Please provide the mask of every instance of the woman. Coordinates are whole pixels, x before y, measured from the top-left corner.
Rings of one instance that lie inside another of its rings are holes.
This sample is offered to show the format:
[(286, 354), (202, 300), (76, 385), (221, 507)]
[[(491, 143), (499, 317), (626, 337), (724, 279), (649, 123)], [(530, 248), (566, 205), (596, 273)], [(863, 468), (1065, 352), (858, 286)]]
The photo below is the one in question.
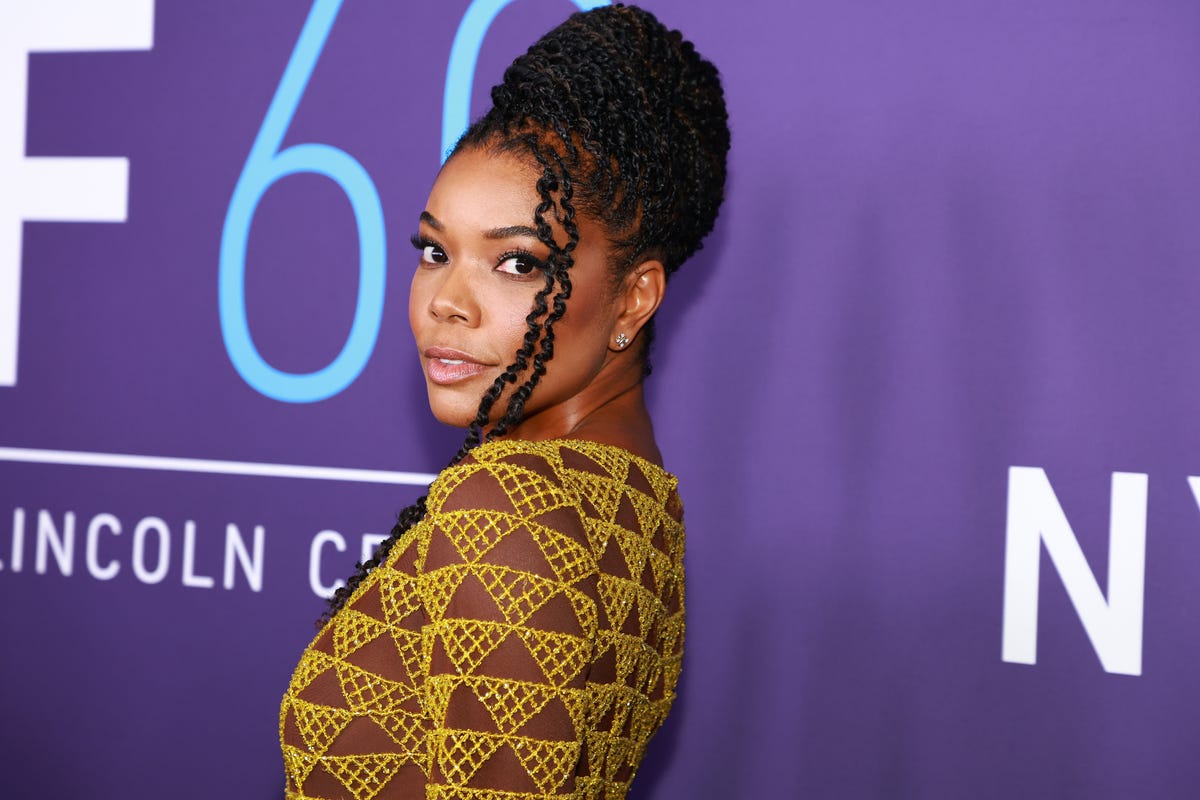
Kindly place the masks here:
[(492, 94), (494, 108), (465, 133), (435, 181), (413, 243), (421, 253), (410, 294), (410, 320), (426, 376), (430, 404), (438, 420), (469, 429), (464, 446), (419, 502), (402, 513), (390, 537), (333, 598), (320, 633), (304, 653), (283, 701), (280, 725), (290, 798), (621, 798), (674, 698), (683, 634), (682, 513), (672, 476), (664, 471), (642, 395), (654, 320), (669, 275), (696, 250), (713, 225), (723, 190), (729, 136), (718, 72), (677, 34), (640, 9), (616, 6), (576, 14), (516, 60)]

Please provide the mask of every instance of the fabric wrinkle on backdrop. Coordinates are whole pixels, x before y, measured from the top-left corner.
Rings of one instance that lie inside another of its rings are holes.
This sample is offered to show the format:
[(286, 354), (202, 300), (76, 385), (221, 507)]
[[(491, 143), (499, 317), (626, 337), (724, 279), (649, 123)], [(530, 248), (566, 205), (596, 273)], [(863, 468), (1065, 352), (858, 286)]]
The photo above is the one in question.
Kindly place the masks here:
[[(678, 476), (687, 525), (688, 633), (678, 700), (631, 789), (630, 798), (1193, 797), (1200, 726), (1187, 712), (1200, 693), (1196, 579), (1200, 572), (1200, 383), (1193, 368), (1200, 286), (1200, 93), (1200, 8), (1188, 3), (799, 2), (645, 0), (722, 69), (734, 136), (727, 201), (705, 249), (672, 279), (648, 390), (667, 469)], [(405, 317), (411, 234), (444, 149), (448, 67), (456, 37), (478, 49), (471, 95), (451, 81), (450, 106), (479, 114), (486, 90), (517, 51), (578, 7), (568, 0), (423, 3), (221, 2), (195, 6), (138, 0), (7, 4), (0, 12), (0, 152), (0, 523), (2, 797), (279, 797), (283, 780), (276, 731), (279, 698), (327, 594), (458, 447), (458, 433), (431, 421)]]

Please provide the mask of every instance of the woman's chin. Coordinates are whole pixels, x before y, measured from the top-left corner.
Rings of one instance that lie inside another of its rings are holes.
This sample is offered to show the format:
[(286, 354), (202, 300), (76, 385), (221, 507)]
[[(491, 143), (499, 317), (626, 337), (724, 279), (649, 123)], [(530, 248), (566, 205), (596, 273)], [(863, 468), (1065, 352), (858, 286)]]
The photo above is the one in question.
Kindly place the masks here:
[(441, 423), (453, 427), (463, 429), (468, 428), (475, 419), (474, 409), (469, 413), (459, 409), (447, 408), (440, 404), (435, 404), (431, 402), (431, 409), (435, 418)]
[(462, 397), (446, 391), (444, 387), (430, 385), (428, 395), (429, 406), (435, 418), (444, 425), (466, 429), (475, 421), (478, 412), (479, 396)]

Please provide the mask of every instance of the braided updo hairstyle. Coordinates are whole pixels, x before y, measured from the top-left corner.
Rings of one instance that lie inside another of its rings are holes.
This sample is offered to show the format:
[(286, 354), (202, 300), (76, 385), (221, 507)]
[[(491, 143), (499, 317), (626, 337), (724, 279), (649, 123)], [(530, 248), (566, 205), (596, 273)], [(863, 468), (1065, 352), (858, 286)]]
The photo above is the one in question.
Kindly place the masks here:
[[(476, 417), (451, 465), (459, 462), (475, 447), (507, 432), (521, 421), (525, 404), (539, 382), (554, 351), (554, 324), (564, 315), (571, 292), (570, 270), (580, 235), (575, 221), (579, 213), (599, 222), (609, 238), (610, 267), (614, 287), (642, 261), (659, 259), (668, 277), (701, 246), (703, 238), (712, 230), (723, 196), (730, 137), (723, 92), (717, 70), (677, 31), (668, 29), (647, 11), (618, 4), (577, 13), (541, 38), (506, 70), (502, 83), (491, 89), (492, 109), (469, 128), (449, 156), (473, 148), (522, 156), (541, 170), (536, 186), (540, 201), (532, 213), (539, 240), (549, 249), (542, 286), (526, 319), (528, 328), (513, 361), (482, 397)], [(331, 599), (319, 626), (340, 609), (371, 569), (383, 562), (394, 543), (425, 515), (425, 496), (401, 512), (388, 538)], [(650, 372), (649, 351), (654, 332), (652, 318), (638, 335), (644, 374)], [(514, 386), (498, 419), (492, 409), (510, 384)], [(567, 243), (556, 243), (551, 219), (562, 229)]]

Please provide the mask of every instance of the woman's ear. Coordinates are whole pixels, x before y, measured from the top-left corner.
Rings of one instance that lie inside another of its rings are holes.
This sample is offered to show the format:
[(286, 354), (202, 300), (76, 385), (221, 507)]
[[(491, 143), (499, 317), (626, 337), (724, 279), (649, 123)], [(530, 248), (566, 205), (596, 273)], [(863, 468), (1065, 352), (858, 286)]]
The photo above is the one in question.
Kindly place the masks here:
[(622, 281), (617, 300), (620, 311), (615, 321), (610, 340), (610, 349), (618, 351), (626, 349), (657, 310), (664, 296), (666, 282), (665, 269), (661, 261), (654, 259), (640, 262)]

